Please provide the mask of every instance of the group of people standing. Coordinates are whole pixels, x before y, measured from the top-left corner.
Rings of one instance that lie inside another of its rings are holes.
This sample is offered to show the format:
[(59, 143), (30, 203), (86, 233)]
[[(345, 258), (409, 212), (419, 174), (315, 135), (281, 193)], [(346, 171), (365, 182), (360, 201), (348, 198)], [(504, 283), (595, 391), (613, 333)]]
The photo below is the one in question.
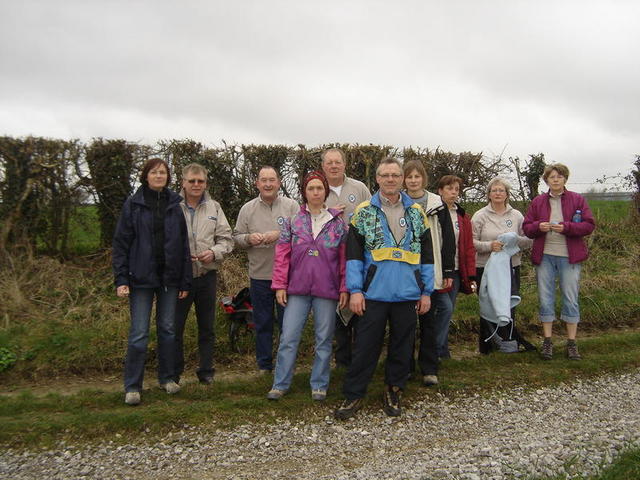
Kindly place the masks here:
[[(567, 354), (570, 359), (580, 359), (575, 340), (579, 318), (578, 297), (580, 263), (588, 256), (583, 237), (594, 230), (593, 218), (584, 197), (565, 189), (569, 169), (560, 164), (549, 165), (542, 176), (551, 189), (534, 200), (525, 217), (509, 205), (509, 183), (501, 178), (492, 179), (487, 188), (488, 204), (471, 218), (457, 202), (464, 184), (458, 176), (447, 175), (438, 180), (437, 194), (426, 191), (428, 176), (421, 162), (384, 158), (376, 168), (377, 192), (372, 196), (363, 182), (347, 177), (345, 153), (335, 147), (322, 152), (321, 168), (306, 175), (301, 183), (302, 205), (280, 194), (280, 176), (272, 166), (261, 167), (256, 182), (259, 195), (241, 208), (233, 231), (219, 205), (207, 192), (207, 170), (195, 163), (184, 168), (181, 196), (169, 190), (170, 171), (163, 159), (150, 159), (143, 168), (140, 188), (126, 201), (113, 240), (113, 266), (118, 297), (129, 297), (131, 320), (124, 374), (125, 402), (131, 406), (140, 403), (152, 303), (155, 296), (158, 339), (158, 383), (170, 394), (178, 392), (184, 368), (183, 335), (186, 318), (194, 302), (198, 327), (199, 366), (196, 373), (201, 383), (210, 384), (214, 377), (216, 270), (234, 246), (247, 250), (251, 300), (256, 331), (256, 360), (259, 373), (273, 374), (273, 383), (266, 398), (278, 401), (291, 387), (299, 343), (309, 312), (313, 312), (315, 355), (310, 377), (311, 399), (322, 402), (327, 396), (334, 336), (336, 365), (346, 368), (343, 387), (344, 400), (334, 413), (337, 419), (351, 418), (361, 406), (379, 360), (388, 326), (384, 380), (383, 411), (390, 416), (401, 415), (401, 396), (410, 374), (416, 369), (414, 354), (418, 342), (418, 363), (424, 386), (438, 384), (438, 360), (449, 357), (448, 332), (458, 292), (474, 293), (491, 278), (508, 279), (508, 295), (517, 296), (520, 278), (520, 250), (532, 247), (532, 259), (536, 267), (544, 340), (541, 353), (544, 359), (552, 358), (551, 326), (554, 320), (555, 280), (558, 276), (563, 302), (561, 319), (567, 324)], [(534, 349), (513, 326), (514, 313), (499, 301), (492, 307), (505, 322), (492, 326), (493, 314), (481, 319), (480, 351), (487, 354), (493, 347), (504, 352), (512, 344)], [(495, 253), (507, 258), (505, 272), (496, 276), (489, 258)], [(276, 324), (281, 331), (275, 366), (273, 360), (273, 332)]]

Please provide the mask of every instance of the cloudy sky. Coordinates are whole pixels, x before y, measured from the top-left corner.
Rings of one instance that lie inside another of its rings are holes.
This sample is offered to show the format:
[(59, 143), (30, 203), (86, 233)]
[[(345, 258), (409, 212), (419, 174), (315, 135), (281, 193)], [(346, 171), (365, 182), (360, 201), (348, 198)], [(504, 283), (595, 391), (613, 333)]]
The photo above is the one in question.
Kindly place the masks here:
[(548, 161), (565, 162), (573, 172), (569, 184), (581, 192), (598, 177), (629, 172), (635, 154), (640, 154), (640, 1), (469, 0), (465, 1), (265, 1), (108, 1), (0, 0), (0, 135), (29, 135), (87, 139), (98, 136), (148, 142), (164, 138), (192, 138), (214, 146), (226, 143), (276, 143), (317, 145), (332, 142), (370, 143), (437, 148), (525, 158), (531, 153), (544, 152)]

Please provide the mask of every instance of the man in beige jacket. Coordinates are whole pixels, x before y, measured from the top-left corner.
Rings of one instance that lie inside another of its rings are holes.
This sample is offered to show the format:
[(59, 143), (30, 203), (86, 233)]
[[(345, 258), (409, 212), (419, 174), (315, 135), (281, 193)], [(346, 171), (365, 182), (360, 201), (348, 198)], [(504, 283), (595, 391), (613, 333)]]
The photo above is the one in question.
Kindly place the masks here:
[(207, 170), (199, 164), (191, 163), (183, 169), (183, 185), (181, 206), (184, 213), (188, 230), (193, 272), (193, 286), (187, 297), (177, 301), (175, 320), (176, 343), (175, 366), (176, 383), (184, 371), (184, 356), (183, 337), (186, 320), (192, 304), (194, 303), (198, 328), (199, 366), (196, 373), (201, 384), (211, 384), (215, 374), (214, 361), (216, 293), (217, 270), (225, 256), (233, 250), (233, 241), (231, 228), (219, 203), (211, 198), (207, 190)]

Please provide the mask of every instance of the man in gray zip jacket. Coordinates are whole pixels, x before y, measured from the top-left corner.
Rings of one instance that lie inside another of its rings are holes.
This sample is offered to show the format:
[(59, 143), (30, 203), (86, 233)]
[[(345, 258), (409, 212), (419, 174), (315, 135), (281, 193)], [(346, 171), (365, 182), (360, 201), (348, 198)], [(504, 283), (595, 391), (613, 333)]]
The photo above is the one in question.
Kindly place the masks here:
[[(300, 207), (294, 200), (279, 194), (281, 184), (279, 174), (272, 166), (264, 166), (259, 170), (256, 186), (260, 194), (241, 207), (233, 233), (234, 242), (241, 248), (246, 250), (249, 262), (250, 292), (254, 320), (256, 327), (256, 358), (258, 369), (261, 374), (269, 374), (273, 368), (273, 338), (274, 324), (282, 325), (283, 308), (275, 302), (275, 293), (271, 288), (271, 283), (275, 249), (275, 244), (280, 234), (280, 228), (284, 221), (299, 211)], [(277, 316), (274, 315), (274, 305), (277, 311)]]
[(211, 198), (207, 190), (207, 170), (199, 164), (193, 163), (183, 168), (183, 185), (181, 206), (184, 213), (188, 230), (193, 272), (193, 286), (187, 297), (177, 302), (175, 320), (176, 343), (175, 372), (177, 383), (184, 370), (184, 350), (183, 337), (186, 320), (192, 304), (194, 303), (198, 328), (199, 366), (196, 373), (200, 383), (211, 384), (215, 375), (214, 361), (216, 294), (217, 271), (225, 255), (231, 252), (234, 247), (231, 228), (219, 203)]

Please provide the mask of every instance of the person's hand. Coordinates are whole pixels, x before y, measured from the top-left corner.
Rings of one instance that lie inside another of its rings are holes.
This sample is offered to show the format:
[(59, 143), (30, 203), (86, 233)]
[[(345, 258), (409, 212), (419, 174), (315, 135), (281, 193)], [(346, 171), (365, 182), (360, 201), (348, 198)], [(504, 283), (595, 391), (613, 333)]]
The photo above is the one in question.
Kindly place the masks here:
[(360, 293), (353, 293), (350, 297), (349, 302), (349, 306), (351, 311), (358, 316), (362, 316), (365, 310), (366, 310), (364, 294)]
[(431, 306), (431, 301), (430, 296), (422, 295), (418, 301), (416, 307), (416, 309), (419, 315), (426, 314), (424, 313), (428, 312)]
[(274, 243), (279, 239), (280, 233), (279, 231), (275, 230), (273, 231), (269, 231), (263, 234), (263, 243), (268, 245)]
[(340, 309), (343, 309), (348, 305), (349, 301), (349, 294), (346, 292), (341, 292), (339, 298), (339, 304), (338, 304)]
[(116, 292), (116, 293), (118, 297), (128, 297), (130, 293), (130, 290), (128, 285), (121, 285), (117, 287)]
[(494, 252), (498, 252), (502, 250), (503, 248), (503, 243), (499, 241), (495, 240), (491, 242), (491, 251)]
[(343, 213), (346, 207), (346, 204), (339, 204), (332, 207), (332, 208), (341, 212), (342, 213)]
[(279, 304), (283, 307), (286, 307), (287, 301), (287, 293), (285, 289), (280, 289), (276, 290), (276, 299), (278, 303)]
[(204, 264), (208, 264), (212, 262), (215, 258), (215, 254), (214, 253), (211, 249), (208, 249), (198, 255), (197, 258), (200, 262)]
[(551, 229), (551, 224), (548, 222), (540, 222), (539, 225), (539, 230), (546, 233), (550, 231)]
[(443, 289), (448, 289), (452, 287), (453, 285), (453, 279), (451, 278), (444, 278), (443, 281)]
[(562, 224), (551, 224), (550, 229), (555, 232), (559, 233), (563, 232), (564, 228), (564, 225)]
[(187, 297), (189, 293), (189, 291), (179, 291), (178, 295), (178, 299), (183, 299)]
[(476, 281), (471, 281), (470, 284), (470, 286), (472, 293), (476, 293), (477, 291), (477, 285)]
[(251, 234), (250, 234), (248, 238), (248, 243), (253, 246), (256, 246), (261, 244), (264, 240), (264, 236), (262, 233), (256, 232)]

